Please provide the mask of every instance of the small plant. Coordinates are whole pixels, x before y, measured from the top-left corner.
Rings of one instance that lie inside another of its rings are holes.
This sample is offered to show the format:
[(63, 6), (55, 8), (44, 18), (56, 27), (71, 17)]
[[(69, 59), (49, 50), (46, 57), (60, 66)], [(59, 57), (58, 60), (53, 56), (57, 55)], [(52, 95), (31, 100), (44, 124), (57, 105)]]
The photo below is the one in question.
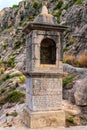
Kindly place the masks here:
[(24, 75), (19, 77), (19, 82), (21, 83), (25, 83), (26, 78), (25, 77)]
[(77, 41), (78, 40), (74, 37), (73, 37), (69, 39), (66, 45), (66, 47), (70, 46), (71, 45)]
[(78, 0), (74, 3), (76, 4), (80, 4), (85, 0)]
[(39, 9), (40, 3), (36, 1), (36, 2), (33, 3), (33, 8), (37, 9), (38, 7)]
[(12, 6), (13, 9), (17, 8), (15, 9), (19, 8), (19, 5), (16, 5), (16, 4)]
[(11, 93), (7, 95), (6, 101), (10, 102), (11, 103), (20, 102), (21, 100), (21, 99), (26, 95), (18, 91), (14, 91), (12, 92)]
[(64, 52), (69, 50), (69, 48), (64, 48), (63, 51)]
[(2, 45), (4, 49), (6, 49), (8, 45), (5, 43), (2, 44)]
[(54, 14), (55, 18), (56, 17), (58, 22), (60, 22), (60, 18), (62, 11), (61, 9), (59, 10), (55, 13)]
[(59, 1), (55, 8), (53, 9), (60, 9), (62, 6), (63, 2), (64, 1), (60, 0)]
[(12, 114), (6, 113), (6, 116), (11, 116), (15, 117), (19, 114), (15, 111), (11, 113)]
[(6, 90), (6, 88), (1, 88), (0, 90), (0, 94), (4, 93)]
[(69, 117), (68, 121), (71, 123), (74, 123), (74, 118), (73, 117)]
[(70, 83), (74, 80), (74, 76), (70, 76), (64, 79), (63, 80), (63, 86), (64, 86)]
[(15, 45), (13, 49), (17, 49), (20, 48), (21, 44), (21, 41), (17, 41), (16, 43), (15, 41)]

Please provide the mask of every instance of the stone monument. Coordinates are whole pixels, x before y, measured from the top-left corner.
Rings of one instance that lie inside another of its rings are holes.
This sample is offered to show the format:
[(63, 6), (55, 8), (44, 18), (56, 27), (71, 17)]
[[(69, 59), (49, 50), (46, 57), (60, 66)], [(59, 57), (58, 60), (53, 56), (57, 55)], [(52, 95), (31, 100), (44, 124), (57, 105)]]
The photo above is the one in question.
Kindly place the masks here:
[(58, 25), (58, 24), (55, 18), (50, 14), (48, 12), (47, 8), (45, 4), (43, 4), (41, 14), (35, 18), (33, 22), (30, 22), (23, 30), (23, 31), (26, 35), (26, 67), (24, 73), (26, 77), (26, 105), (24, 109), (24, 121), (27, 126), (31, 128), (39, 128), (48, 126), (51, 127), (64, 126), (65, 124), (65, 115), (63, 110), (62, 109), (62, 79), (63, 69), (62, 65), (63, 49), (63, 44), (62, 40), (63, 40), (62, 34), (64, 30), (66, 30), (65, 26)]

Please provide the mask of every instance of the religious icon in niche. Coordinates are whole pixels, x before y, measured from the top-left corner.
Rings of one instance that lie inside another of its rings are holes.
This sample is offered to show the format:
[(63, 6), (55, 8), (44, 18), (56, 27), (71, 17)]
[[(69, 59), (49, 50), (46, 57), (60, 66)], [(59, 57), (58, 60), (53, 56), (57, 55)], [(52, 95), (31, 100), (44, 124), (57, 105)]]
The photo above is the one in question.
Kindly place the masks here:
[(40, 64), (56, 64), (56, 44), (52, 39), (46, 38), (47, 39), (43, 39), (41, 43), (40, 52)]

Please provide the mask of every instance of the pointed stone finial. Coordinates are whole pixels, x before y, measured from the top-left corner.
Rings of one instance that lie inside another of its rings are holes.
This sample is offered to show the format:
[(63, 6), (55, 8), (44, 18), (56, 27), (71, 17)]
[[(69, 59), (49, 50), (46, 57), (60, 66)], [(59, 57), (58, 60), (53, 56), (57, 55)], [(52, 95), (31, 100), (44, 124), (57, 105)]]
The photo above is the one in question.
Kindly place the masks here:
[(41, 14), (48, 14), (48, 10), (46, 6), (47, 6), (47, 2), (45, 1), (43, 2), (42, 3), (42, 9)]

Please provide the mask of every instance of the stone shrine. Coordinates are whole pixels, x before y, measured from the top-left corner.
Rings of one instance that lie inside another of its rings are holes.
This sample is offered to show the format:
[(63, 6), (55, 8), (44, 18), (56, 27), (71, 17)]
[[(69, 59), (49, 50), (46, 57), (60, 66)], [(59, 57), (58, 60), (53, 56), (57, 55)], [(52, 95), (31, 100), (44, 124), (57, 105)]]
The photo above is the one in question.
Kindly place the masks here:
[(40, 15), (35, 18), (33, 22), (29, 23), (23, 30), (23, 32), (27, 35), (26, 38), (26, 67), (24, 73), (26, 77), (26, 105), (24, 109), (24, 121), (27, 126), (31, 128), (39, 128), (48, 126), (51, 127), (64, 126), (65, 124), (65, 115), (62, 109), (62, 79), (63, 69), (62, 65), (63, 51), (63, 41), (62, 43), (63, 38), (62, 34), (64, 30), (66, 30), (65, 26), (58, 25), (58, 24), (55, 18), (50, 14), (48, 12), (46, 5), (44, 4), (42, 8), (42, 11)]

